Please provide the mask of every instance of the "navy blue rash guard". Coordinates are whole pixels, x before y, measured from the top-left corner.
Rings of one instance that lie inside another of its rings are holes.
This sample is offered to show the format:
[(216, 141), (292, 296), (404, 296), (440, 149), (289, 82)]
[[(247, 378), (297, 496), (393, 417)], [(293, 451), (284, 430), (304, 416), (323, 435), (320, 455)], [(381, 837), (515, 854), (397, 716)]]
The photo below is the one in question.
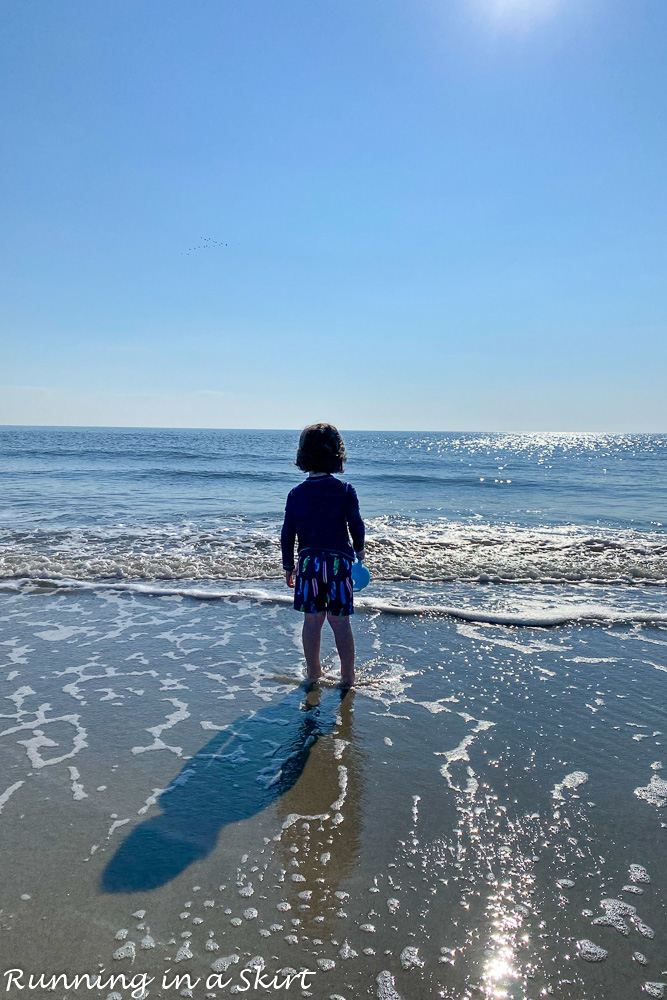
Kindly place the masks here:
[(355, 554), (364, 548), (365, 528), (359, 512), (358, 500), (354, 488), (331, 475), (309, 478), (288, 493), (281, 536), (283, 568), (287, 571), (295, 569), (294, 554), (295, 540), (298, 536), (298, 553), (307, 550), (328, 551), (341, 554), (353, 559)]

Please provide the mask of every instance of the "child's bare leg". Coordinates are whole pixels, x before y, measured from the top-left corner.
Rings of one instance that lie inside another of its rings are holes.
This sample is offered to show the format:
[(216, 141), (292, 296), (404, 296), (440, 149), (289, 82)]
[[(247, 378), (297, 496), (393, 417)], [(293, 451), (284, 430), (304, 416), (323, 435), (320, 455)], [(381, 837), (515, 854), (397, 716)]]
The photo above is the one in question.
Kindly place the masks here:
[(316, 613), (305, 612), (304, 617), (304, 622), (302, 630), (302, 638), (307, 667), (307, 676), (309, 680), (316, 680), (321, 676), (320, 653), (321, 632), (326, 612)]
[(334, 633), (335, 641), (341, 664), (342, 684), (347, 687), (354, 687), (355, 677), (354, 668), (355, 650), (354, 640), (349, 616), (334, 616), (329, 613), (327, 617)]

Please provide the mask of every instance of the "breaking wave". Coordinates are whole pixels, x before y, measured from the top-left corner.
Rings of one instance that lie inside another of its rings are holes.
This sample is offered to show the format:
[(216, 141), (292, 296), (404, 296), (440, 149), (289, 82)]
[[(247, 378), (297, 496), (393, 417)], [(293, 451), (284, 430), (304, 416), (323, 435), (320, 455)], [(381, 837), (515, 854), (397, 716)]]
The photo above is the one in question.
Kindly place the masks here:
[[(368, 520), (367, 563), (375, 582), (412, 581), (426, 583), (534, 584), (583, 583), (610, 585), (667, 585), (667, 534), (626, 529), (593, 530), (583, 526), (538, 527), (438, 520), (423, 522), (396, 516)], [(193, 524), (116, 526), (72, 530), (32, 529), (0, 535), (0, 579), (70, 578), (83, 581), (187, 581), (212, 580), (233, 582), (278, 580), (282, 575), (277, 523), (228, 522), (205, 530)]]

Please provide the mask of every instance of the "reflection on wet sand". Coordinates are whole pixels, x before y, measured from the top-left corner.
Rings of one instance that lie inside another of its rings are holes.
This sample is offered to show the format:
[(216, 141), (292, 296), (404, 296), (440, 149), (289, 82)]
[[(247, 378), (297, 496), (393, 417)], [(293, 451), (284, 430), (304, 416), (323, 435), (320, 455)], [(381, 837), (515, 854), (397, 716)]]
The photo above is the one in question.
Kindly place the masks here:
[[(299, 910), (302, 933), (320, 935), (330, 932), (338, 914), (343, 910), (347, 894), (341, 887), (353, 874), (358, 863), (361, 845), (362, 787), (363, 755), (354, 738), (354, 691), (348, 691), (341, 697), (335, 728), (317, 741), (297, 782), (282, 796), (277, 805), (284, 832), (280, 841), (285, 884), (285, 895), (293, 909)], [(323, 692), (317, 691), (312, 694), (319, 699)], [(325, 697), (330, 701), (331, 693), (324, 691)]]

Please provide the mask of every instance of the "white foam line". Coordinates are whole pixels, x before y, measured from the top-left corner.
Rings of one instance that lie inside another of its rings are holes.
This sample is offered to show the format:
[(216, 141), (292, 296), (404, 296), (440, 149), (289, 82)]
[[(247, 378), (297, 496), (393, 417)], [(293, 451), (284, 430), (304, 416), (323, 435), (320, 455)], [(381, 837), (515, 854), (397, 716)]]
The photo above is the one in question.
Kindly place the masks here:
[(514, 638), (510, 639), (502, 637), (504, 633), (499, 634), (490, 630), (483, 631), (471, 624), (460, 624), (456, 626), (458, 633), (468, 638), (482, 641), (487, 644), (498, 645), (517, 651), (528, 653), (533, 653), (543, 651), (547, 652), (552, 651), (562, 652), (564, 647), (559, 643), (539, 641), (534, 640), (527, 644), (521, 643)]
[(282, 829), (284, 832), (300, 820), (307, 821), (314, 821), (318, 820), (323, 821), (330, 818), (330, 813), (315, 814), (311, 815), (295, 813), (290, 813), (285, 819), (282, 824)]
[(166, 749), (180, 757), (182, 754), (182, 747), (171, 746), (166, 744), (161, 737), (162, 733), (190, 717), (187, 704), (176, 699), (167, 698), (162, 700), (168, 701), (175, 707), (176, 711), (166, 716), (165, 722), (156, 726), (148, 728), (146, 731), (154, 737), (153, 743), (146, 746), (136, 746), (131, 749), (132, 755), (137, 755), (150, 751)]
[(339, 785), (341, 793), (338, 799), (330, 805), (330, 809), (334, 812), (340, 812), (342, 809), (346, 798), (348, 783), (348, 775), (347, 768), (343, 765), (338, 765), (339, 779)]
[(653, 667), (657, 670), (662, 671), (667, 673), (667, 667), (661, 664), (659, 664), (649, 660), (642, 660), (643, 664), (649, 665)]
[(162, 586), (158, 584), (133, 582), (82, 581), (71, 578), (59, 578), (26, 577), (19, 581), (20, 589), (27, 589), (26, 585), (46, 586), (61, 590), (79, 590), (125, 592), (134, 593), (146, 596), (177, 596), (188, 597), (198, 600), (218, 600), (240, 598), (286, 604), (293, 604), (293, 596), (289, 594), (282, 595), (270, 593), (258, 588), (240, 588), (213, 590), (197, 588)]
[[(31, 722), (22, 723), (1, 732), (0, 736), (10, 735), (23, 731), (33, 731), (32, 739), (16, 740), (19, 744), (25, 747), (32, 766), (36, 769), (61, 763), (65, 760), (74, 756), (84, 748), (88, 746), (86, 729), (79, 723), (80, 715), (65, 715), (58, 717), (46, 718), (45, 712), (50, 709), (50, 704), (46, 703), (39, 707), (35, 713), (35, 719)], [(70, 724), (75, 730), (73, 738), (71, 751), (56, 757), (44, 759), (39, 752), (41, 748), (59, 746), (57, 742), (45, 736), (42, 726), (57, 722), (64, 722)]]
[(5, 805), (14, 792), (18, 790), (25, 782), (24, 780), (20, 780), (5, 790), (0, 796), (0, 813)]
[(33, 648), (27, 645), (23, 646), (18, 645), (19, 639), (11, 639), (0, 642), (0, 646), (5, 646), (14, 647), (9, 650), (6, 655), (10, 663), (17, 664), (27, 664), (28, 660), (24, 654), (34, 652)]
[[(457, 762), (470, 762), (468, 750), (478, 734), (492, 728), (496, 724), (488, 720), (475, 720), (464, 713), (458, 713), (467, 721), (476, 721), (476, 725), (460, 742), (456, 747), (449, 751), (435, 752), (434, 756), (442, 756), (446, 757), (446, 763), (441, 765), (440, 772), (451, 789), (457, 791), (461, 790), (453, 781), (450, 769), (450, 765)], [(469, 768), (469, 776), (474, 777)]]
[(636, 612), (620, 613), (602, 608), (585, 608), (568, 610), (564, 608), (558, 611), (534, 615), (523, 613), (500, 613), (439, 605), (417, 605), (403, 606), (381, 601), (359, 604), (363, 609), (374, 610), (389, 614), (404, 615), (433, 615), (451, 617), (464, 621), (502, 625), (512, 625), (528, 627), (550, 627), (558, 625), (579, 622), (614, 624), (660, 624), (667, 623), (667, 614), (657, 613), (640, 613)]
[(137, 810), (138, 814), (141, 815), (145, 814), (152, 805), (156, 804), (158, 797), (166, 790), (162, 788), (152, 788), (152, 794), (145, 800), (145, 804)]
[(126, 818), (122, 820), (115, 819), (111, 825), (108, 831), (107, 836), (107, 840), (109, 840), (115, 831), (119, 828), (129, 823), (131, 818)]
[[(640, 625), (667, 624), (667, 613), (630, 611), (620, 612), (602, 607), (585, 605), (534, 614), (523, 612), (498, 612), (436, 604), (400, 604), (380, 599), (358, 598), (356, 602), (357, 610), (404, 616), (418, 616), (427, 615), (453, 618), (468, 622), (527, 627), (549, 627), (578, 622), (611, 625), (635, 624)], [(275, 593), (256, 588), (239, 588), (216, 590), (181, 587), (166, 587), (145, 583), (114, 583), (81, 581), (70, 579), (26, 578), (25, 583), (52, 587), (59, 590), (117, 591), (155, 597), (178, 596), (200, 600), (249, 600), (272, 604), (289, 605), (293, 603), (292, 595)]]

